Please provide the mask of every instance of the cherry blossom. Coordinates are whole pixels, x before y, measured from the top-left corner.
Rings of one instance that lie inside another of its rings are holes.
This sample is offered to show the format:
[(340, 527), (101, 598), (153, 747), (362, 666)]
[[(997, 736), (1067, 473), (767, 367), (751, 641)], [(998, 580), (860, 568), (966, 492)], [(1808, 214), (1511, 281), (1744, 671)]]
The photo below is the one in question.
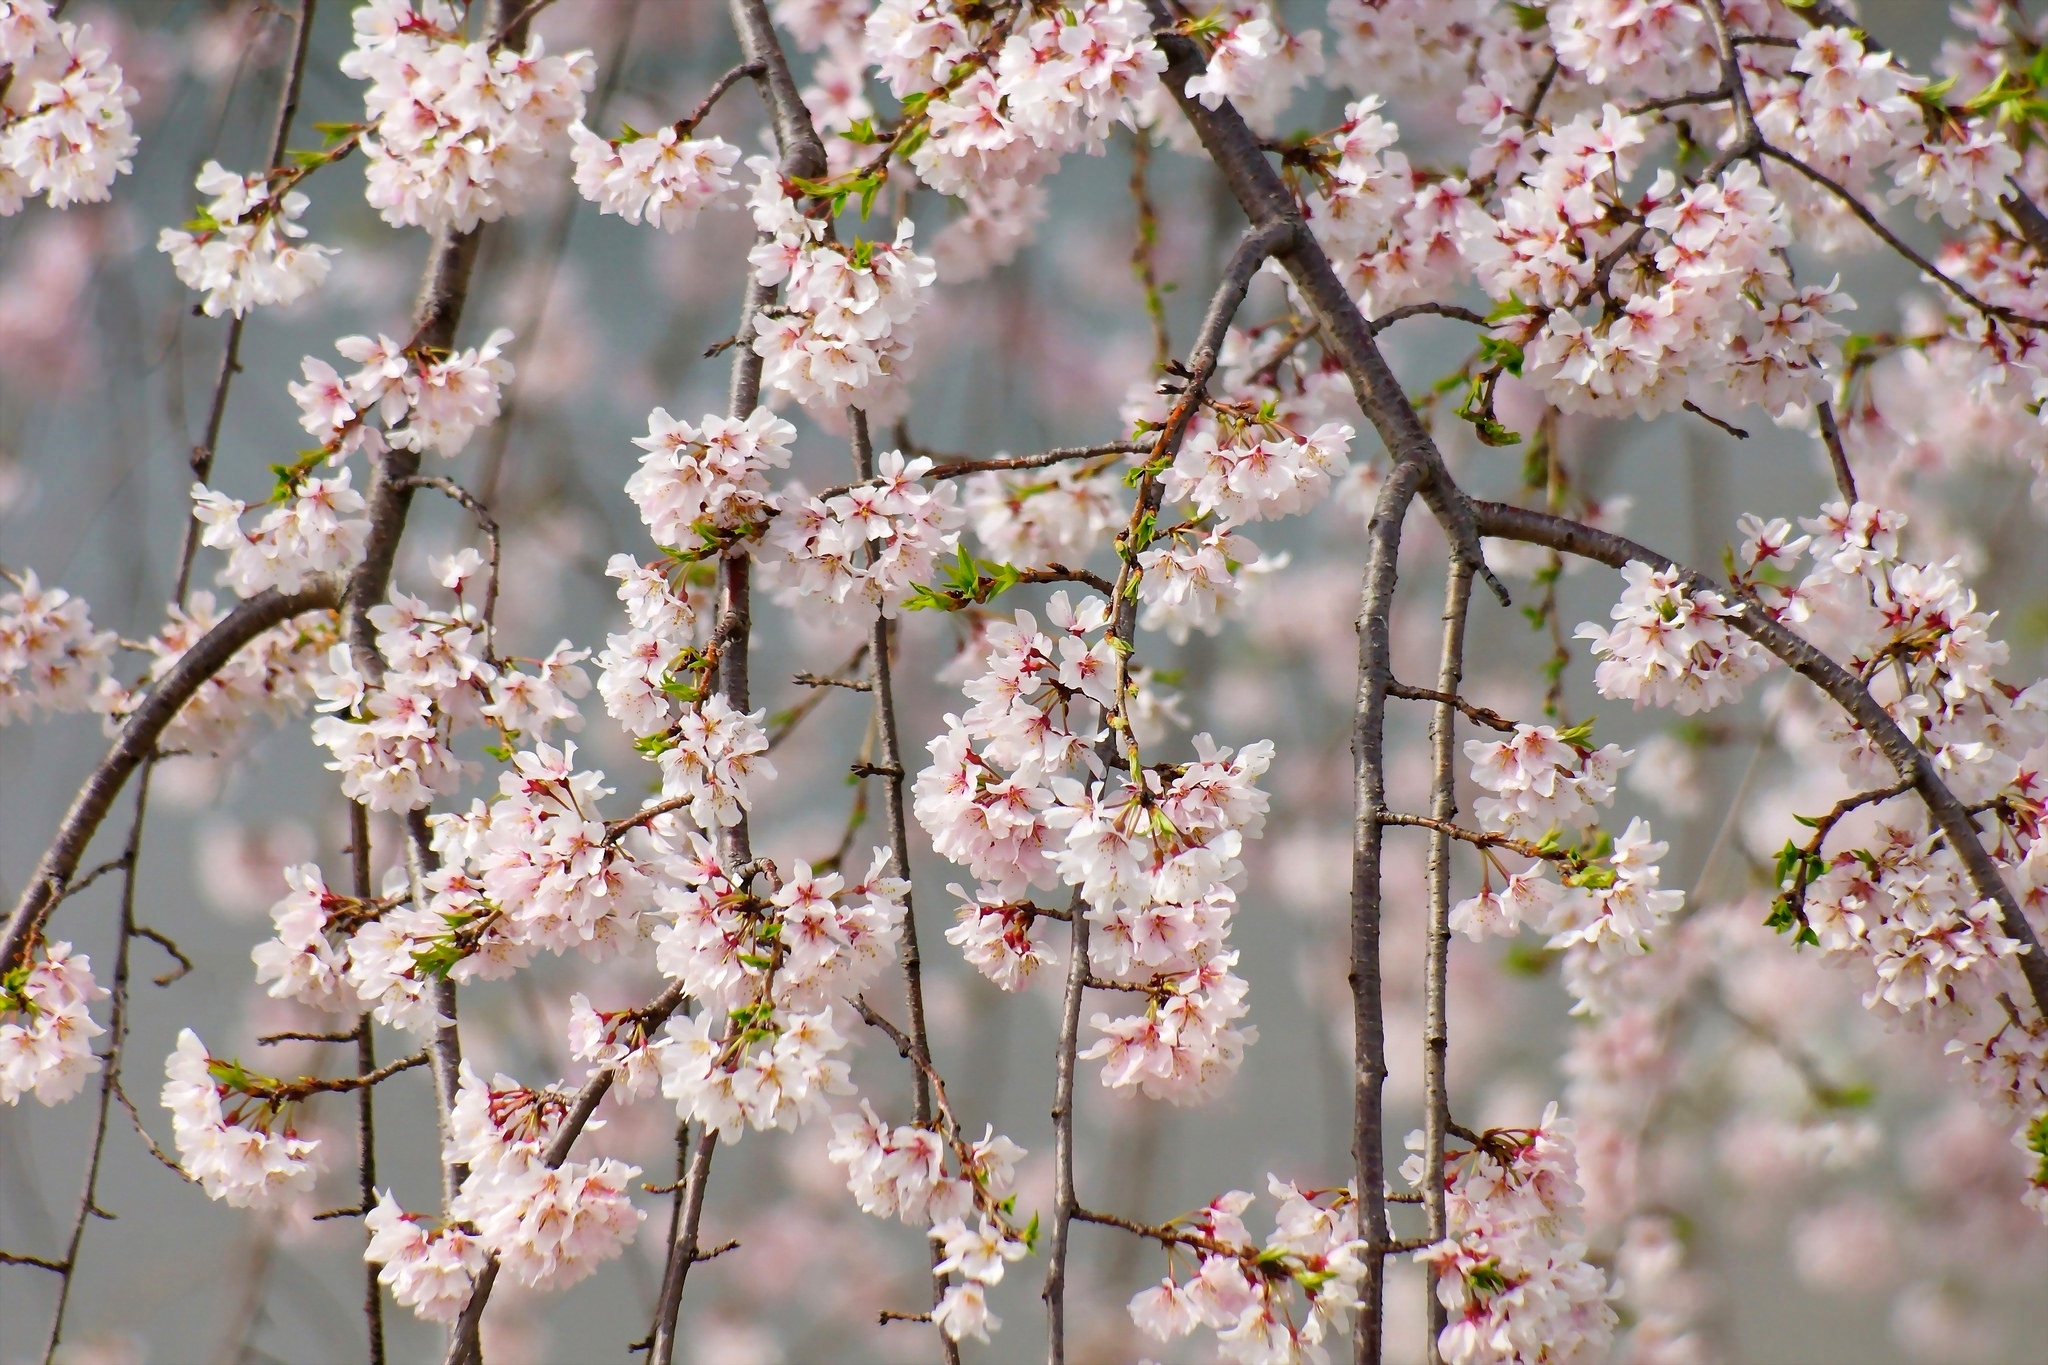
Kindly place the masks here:
[(521, 50), (461, 38), (463, 14), (445, 0), (373, 0), (354, 11), (355, 46), (340, 62), (344, 75), (370, 82), (364, 105), (373, 129), (360, 140), (369, 163), (365, 197), (390, 225), (466, 230), (521, 210), (560, 164), (552, 164), (567, 140), (567, 131), (584, 113), (584, 97), (595, 81), (595, 64), (588, 50), (550, 57), (537, 34)]
[(213, 196), (188, 229), (162, 229), (157, 250), (169, 254), (180, 281), (205, 295), (201, 307), (208, 316), (244, 315), (254, 306), (291, 304), (323, 284), (334, 250), (314, 244), (297, 245), (308, 233), (297, 222), (311, 202), (299, 190), (273, 191), (272, 174), (236, 175), (209, 159), (194, 182), (201, 195)]
[(53, 209), (108, 200), (115, 177), (128, 173), (138, 144), (130, 112), (139, 97), (90, 26), (56, 20), (47, 0), (8, 0), (0, 9), (0, 62), (9, 68), (11, 78), (0, 94), (0, 216), (18, 213), (26, 199), (41, 195)]

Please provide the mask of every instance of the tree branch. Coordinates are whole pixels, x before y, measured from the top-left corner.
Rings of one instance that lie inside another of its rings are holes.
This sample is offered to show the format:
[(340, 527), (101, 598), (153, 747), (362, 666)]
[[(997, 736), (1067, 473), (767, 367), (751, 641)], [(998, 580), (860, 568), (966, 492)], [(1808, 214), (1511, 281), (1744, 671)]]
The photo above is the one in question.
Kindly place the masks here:
[[(1745, 608), (1731, 617), (1732, 623), (1835, 701), (1868, 733), (1903, 780), (1910, 781), (1960, 859), (1977, 896), (1997, 903), (2002, 933), (2027, 946), (2019, 961), (2037, 1008), (2048, 1014), (2048, 964), (2038, 936), (1985, 848), (1970, 812), (1941, 779), (1932, 759), (1914, 744), (1858, 677), (1802, 637), (1768, 615), (1754, 600), (1735, 595)], [(1711, 579), (1662, 554), (1617, 535), (1547, 514), (1497, 503), (1474, 503), (1484, 534), (1542, 545), (1619, 568), (1633, 560), (1681, 573), (1688, 591), (1729, 591)]]
[[(1447, 1236), (1444, 1155), (1445, 1126), (1449, 1119), (1447, 1062), (1448, 1028), (1447, 1016), (1451, 839), (1442, 827), (1431, 832), (1428, 859), (1429, 891), (1425, 973), (1424, 1074), (1424, 1158), (1429, 1243)], [(1472, 582), (1471, 567), (1454, 554), (1449, 558), (1436, 703), (1431, 725), (1432, 817), (1447, 826), (1456, 818), (1456, 722)], [(1427, 1365), (1441, 1365), (1440, 1336), (1447, 1322), (1446, 1309), (1433, 1291), (1425, 1295), (1428, 1305)]]

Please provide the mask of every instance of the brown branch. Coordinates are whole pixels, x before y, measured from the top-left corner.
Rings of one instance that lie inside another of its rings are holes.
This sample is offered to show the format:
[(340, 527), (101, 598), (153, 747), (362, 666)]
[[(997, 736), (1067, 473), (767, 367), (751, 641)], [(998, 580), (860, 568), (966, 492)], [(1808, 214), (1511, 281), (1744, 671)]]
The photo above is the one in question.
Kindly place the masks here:
[[(1910, 781), (1961, 860), (1977, 896), (1997, 902), (2002, 933), (2026, 946), (2018, 961), (2038, 1008), (2048, 1011), (2048, 962), (2038, 936), (1982, 843), (1980, 833), (1966, 807), (1943, 782), (1930, 757), (1919, 749), (1856, 676), (1795, 632), (1775, 620), (1754, 601), (1735, 594), (1745, 608), (1731, 617), (1732, 623), (1839, 704), (1875, 742), (1903, 781)], [(1485, 534), (1542, 545), (1619, 568), (1634, 560), (1679, 572), (1689, 592), (1728, 592), (1711, 579), (1662, 554), (1620, 536), (1547, 514), (1497, 503), (1479, 502), (1474, 505)]]
[(1360, 1204), (1359, 1231), (1367, 1246), (1359, 1316), (1355, 1331), (1355, 1355), (1360, 1362), (1377, 1365), (1381, 1350), (1386, 1245), (1389, 1235), (1384, 1204), (1384, 1087), (1387, 1071), (1380, 951), (1385, 775), (1384, 735), (1385, 705), (1391, 674), (1391, 615), (1395, 594), (1400, 540), (1406, 514), (1428, 473), (1419, 457), (1399, 462), (1382, 486), (1367, 531), (1370, 546), (1358, 619), (1358, 694), (1353, 721), (1354, 811), (1347, 980), (1353, 1003), (1353, 1171)]
[(0, 1265), (13, 1265), (43, 1269), (68, 1278), (72, 1268), (66, 1263), (32, 1255), (0, 1251)]
[(1711, 425), (1740, 440), (1747, 440), (1751, 437), (1748, 431), (1708, 412), (1689, 399), (1682, 403), (1683, 409), (1706, 421)]
[(1896, 253), (1963, 303), (1983, 315), (2019, 327), (2037, 328), (2043, 325), (2041, 320), (2024, 315), (2011, 308), (1982, 299), (1958, 281), (1944, 273), (1888, 228), (1862, 200), (1837, 181), (1793, 155), (1766, 142), (1759, 145), (1760, 154), (1792, 168), (1839, 199), (1867, 228)]
[(1489, 326), (1488, 319), (1482, 314), (1459, 306), (1432, 302), (1424, 302), (1397, 307), (1369, 322), (1370, 335), (1376, 336), (1397, 322), (1416, 316), (1433, 315), (1481, 326)]
[(735, 65), (718, 78), (704, 98), (686, 115), (675, 123), (674, 128), (678, 139), (689, 137), (708, 115), (721, 97), (735, 84), (742, 79), (759, 78), (766, 74), (766, 64), (757, 60)]
[(1458, 696), (1440, 690), (1410, 686), (1390, 680), (1386, 688), (1387, 696), (1410, 700), (1419, 700), (1452, 705), (1469, 719), (1498, 732), (1513, 733), (1517, 724), (1493, 710), (1475, 705)]
[(1832, 470), (1837, 488), (1847, 503), (1853, 506), (1858, 500), (1855, 480), (1839, 430), (1831, 402), (1824, 400), (1817, 405), (1817, 416), (1824, 445), (1829, 455)]
[[(882, 776), (884, 819), (899, 875), (906, 881), (898, 945), (908, 1029), (901, 1043), (912, 1066), (913, 1123), (927, 1126), (933, 1119), (933, 1069), (922, 984), (922, 962), (910, 882), (912, 878), (903, 785), (905, 777), (893, 685), (890, 620), (879, 608), (871, 621), (868, 646), (869, 688), (874, 698), (873, 715), (879, 762), (854, 764), (857, 777)], [(847, 410), (856, 478), (864, 480), (874, 477), (875, 460), (866, 411), (856, 407)], [(940, 1348), (947, 1365), (958, 1365), (958, 1342), (940, 1333)], [(933, 1309), (941, 1302), (951, 1278), (934, 1270), (932, 1290)], [(943, 1247), (933, 1242), (927, 1247), (933, 1268), (944, 1259)], [(859, 1007), (872, 1024), (881, 1018), (863, 1004)]]
[[(1145, 519), (1156, 515), (1164, 491), (1159, 474), (1171, 465), (1217, 367), (1224, 339), (1258, 269), (1303, 231), (1297, 220), (1256, 223), (1243, 233), (1211, 298), (1187, 364), (1178, 371), (1183, 385), (1144, 467), (1129, 524), (1116, 543), (1121, 567), (1109, 595), (1112, 613), (1108, 638), (1117, 643), (1115, 696), (1121, 700), (1109, 718), (1100, 752), (1105, 767), (1119, 767), (1124, 760), (1119, 741), (1130, 732), (1121, 699), (1129, 697), (1130, 647), (1137, 628), (1136, 586), (1141, 574), (1134, 535)], [(1065, 1365), (1065, 1292), (1070, 1223), (1080, 1205), (1075, 1187), (1074, 1090), (1083, 1001), (1089, 970), (1088, 923), (1077, 891), (1071, 910), (1070, 965), (1063, 996), (1052, 1115), (1055, 1129), (1055, 1202), (1043, 1296), (1048, 1308), (1049, 1365)]]
[(1426, 475), (1418, 490), (1456, 547), (1504, 605), (1510, 603), (1506, 589), (1485, 565), (1469, 499), (1450, 477), (1434, 441), (1375, 342), (1371, 328), (1301, 216), (1295, 200), (1235, 107), (1227, 101), (1212, 111), (1186, 94), (1187, 83), (1206, 71), (1207, 57), (1197, 44), (1176, 30), (1176, 18), (1165, 0), (1148, 0), (1157, 45), (1169, 61), (1162, 77), (1252, 226), (1275, 233), (1273, 250), (1319, 325), (1325, 350), (1340, 363), (1366, 416), (1371, 420), (1396, 465), (1418, 462)]
[(825, 688), (834, 687), (861, 692), (870, 692), (874, 690), (874, 683), (866, 680), (831, 677), (824, 677), (808, 672), (800, 672), (792, 676), (792, 682), (797, 685), (814, 688)]
[[(1454, 554), (1449, 558), (1437, 692), (1439, 696), (1431, 723), (1432, 817), (1438, 824), (1431, 832), (1428, 859), (1429, 892), (1425, 970), (1425, 1017), (1423, 1045), (1425, 1194), (1427, 1202), (1429, 1235), (1424, 1245), (1443, 1239), (1448, 1229), (1443, 1161), (1445, 1126), (1449, 1119), (1448, 1074), (1448, 977), (1451, 841), (1448, 831), (1458, 812), (1456, 793), (1456, 700), (1462, 681), (1466, 629), (1471, 601), (1471, 568)], [(1427, 1359), (1431, 1365), (1440, 1365), (1439, 1337), (1447, 1322), (1446, 1311), (1434, 1292), (1429, 1295)]]
[(152, 979), (153, 983), (160, 987), (166, 987), (193, 971), (195, 965), (174, 942), (161, 932), (147, 926), (138, 925), (133, 928), (134, 935), (155, 943), (173, 957), (177, 965), (174, 969)]

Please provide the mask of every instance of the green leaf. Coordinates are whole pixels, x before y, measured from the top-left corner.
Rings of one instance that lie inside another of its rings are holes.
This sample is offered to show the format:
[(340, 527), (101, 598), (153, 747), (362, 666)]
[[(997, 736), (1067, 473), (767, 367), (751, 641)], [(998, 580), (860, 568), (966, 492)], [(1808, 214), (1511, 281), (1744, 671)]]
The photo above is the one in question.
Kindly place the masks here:
[(1582, 722), (1557, 733), (1557, 739), (1569, 745), (1580, 746), (1590, 743), (1597, 718), (1589, 718)]

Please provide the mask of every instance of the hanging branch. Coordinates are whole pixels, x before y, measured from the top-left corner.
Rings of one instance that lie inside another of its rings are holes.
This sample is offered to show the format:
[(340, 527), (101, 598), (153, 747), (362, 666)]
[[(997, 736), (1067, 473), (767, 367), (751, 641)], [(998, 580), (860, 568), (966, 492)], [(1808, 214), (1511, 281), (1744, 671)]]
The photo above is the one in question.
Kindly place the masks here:
[(1634, 560), (1677, 572), (1689, 593), (1719, 592), (1741, 602), (1744, 609), (1730, 616), (1731, 623), (1829, 696), (1870, 736), (1903, 781), (1910, 782), (1961, 861), (1977, 896), (1997, 903), (2001, 932), (2027, 947), (2017, 960), (2038, 1008), (2048, 1013), (2048, 967), (2039, 938), (1983, 844), (1971, 812), (1944, 783), (1931, 757), (1914, 744), (1859, 678), (1809, 642), (1770, 616), (1754, 599), (1725, 588), (1673, 559), (1618, 535), (1544, 513), (1497, 503), (1481, 502), (1473, 504), (1484, 534), (1541, 545), (1619, 568)]
[[(294, 19), (293, 54), (285, 75), (266, 167), (273, 178), (282, 172), (292, 125), (298, 108), (315, 9), (316, 0), (302, 0)], [(204, 483), (210, 478), (233, 376), (241, 370), (239, 355), (246, 317), (240, 312), (231, 320), (209, 405), (207, 423), (202, 441), (190, 451), (190, 469), (195, 480)], [(196, 518), (186, 519), (173, 598), (181, 604), (185, 598), (201, 532)]]
[[(1423, 1048), (1425, 1198), (1427, 1202), (1429, 1243), (1440, 1241), (1448, 1235), (1444, 1162), (1445, 1130), (1450, 1116), (1447, 1072), (1448, 1024), (1447, 1020), (1451, 842), (1449, 834), (1441, 827), (1431, 830), (1428, 859), (1429, 896), (1426, 938), (1424, 1043)], [(1432, 817), (1446, 825), (1454, 821), (1458, 810), (1456, 791), (1456, 699), (1462, 680), (1465, 634), (1471, 599), (1472, 576), (1469, 566), (1453, 554), (1449, 561), (1436, 703), (1431, 724)], [(1430, 1365), (1443, 1365), (1438, 1341), (1447, 1321), (1446, 1310), (1434, 1291), (1424, 1294), (1429, 1307), (1426, 1358)]]
[(109, 989), (110, 1005), (106, 1048), (101, 1060), (102, 1071), (94, 1128), (82, 1187), (63, 1258), (57, 1263), (44, 1263), (44, 1268), (58, 1271), (60, 1287), (45, 1341), (42, 1365), (52, 1365), (62, 1336), (86, 1226), (93, 1217), (112, 1217), (98, 1204), (98, 1182), (104, 1155), (111, 1101), (119, 1091), (120, 1072), (129, 1027), (131, 952), (134, 935), (135, 863), (139, 857), (152, 765), (146, 765), (137, 785), (135, 806), (122, 859), (124, 868), (113, 970)]
[(1384, 1084), (1387, 1072), (1380, 959), (1381, 875), (1385, 795), (1384, 720), (1391, 665), (1391, 618), (1402, 529), (1406, 514), (1427, 472), (1419, 460), (1400, 462), (1383, 485), (1367, 530), (1370, 547), (1357, 626), (1359, 637), (1359, 683), (1353, 723), (1354, 803), (1348, 982), (1353, 1000), (1353, 1114), (1352, 1159), (1361, 1239), (1366, 1242), (1366, 1269), (1355, 1336), (1357, 1359), (1364, 1365), (1375, 1365), (1380, 1358), (1385, 1260), (1389, 1239), (1384, 1200)]
[(263, 632), (305, 613), (334, 609), (343, 599), (339, 581), (322, 577), (294, 595), (270, 589), (242, 602), (178, 659), (150, 689), (124, 723), (111, 748), (84, 781), (11, 912), (0, 940), (0, 971), (17, 964), (41, 929), (44, 917), (66, 891), (88, 845), (129, 777), (156, 749), (159, 738), (193, 695), (240, 651)]
[[(828, 172), (826, 154), (790, 71), (764, 0), (730, 0), (729, 10), (746, 65), (757, 69), (753, 79), (767, 102), (784, 178), (818, 180)], [(650, 1365), (670, 1365), (674, 1354), (677, 1316), (690, 1268), (699, 1258), (701, 1227), (709, 1170), (718, 1135), (707, 1127), (691, 1155), (679, 1225), (669, 1247), (649, 1350)], [(744, 543), (729, 548), (719, 559), (720, 634), (729, 642), (717, 659), (717, 691), (739, 712), (749, 709), (750, 555)], [(728, 415), (743, 418), (758, 404), (763, 361), (750, 344), (757, 315), (775, 299), (776, 287), (765, 285), (749, 271), (740, 321), (734, 332), (736, 351), (729, 391)], [(737, 868), (753, 861), (748, 823), (744, 817), (719, 836), (724, 865)]]
[[(1113, 614), (1108, 635), (1116, 654), (1118, 713), (1109, 717), (1102, 751), (1105, 767), (1120, 767), (1119, 726), (1128, 726), (1120, 701), (1129, 695), (1131, 646), (1136, 630), (1139, 569), (1135, 533), (1146, 517), (1156, 514), (1163, 492), (1160, 475), (1170, 467), (1217, 366), (1224, 338), (1258, 270), (1293, 237), (1295, 228), (1282, 222), (1248, 227), (1234, 251), (1210, 303), (1185, 370), (1184, 384), (1145, 466), (1129, 527), (1117, 542), (1121, 564), (1111, 597)], [(1083, 999), (1089, 976), (1088, 924), (1078, 892), (1071, 908), (1070, 966), (1063, 999), (1055, 1084), (1055, 1203), (1043, 1297), (1048, 1305), (1049, 1365), (1063, 1365), (1065, 1358), (1065, 1294), (1070, 1225), (1080, 1205), (1074, 1179), (1074, 1087)]]
[[(884, 817), (899, 875), (908, 883), (912, 879), (903, 788), (904, 777), (891, 665), (891, 620), (879, 607), (870, 628), (868, 686), (874, 697), (874, 722), (880, 761), (863, 774), (882, 777)], [(912, 891), (906, 886), (898, 944), (899, 964), (903, 974), (913, 1088), (913, 1123), (924, 1128), (933, 1121), (932, 1067), (922, 980), (922, 967)], [(856, 477), (863, 482), (874, 477), (874, 454), (866, 411), (856, 407), (847, 409)], [(942, 1356), (949, 1365), (959, 1362), (959, 1344), (941, 1331), (939, 1338)], [(933, 1273), (932, 1306), (936, 1310), (949, 1283), (947, 1275)], [(926, 1247), (933, 1267), (944, 1259), (944, 1247), (933, 1241)]]
[[(376, 1202), (376, 1150), (373, 1088), (363, 1088), (357, 1096), (358, 1205), (366, 1215)], [(351, 864), (356, 899), (367, 902), (373, 894), (370, 830), (367, 807), (357, 800), (349, 802)], [(386, 1357), (380, 1265), (364, 1260), (365, 1291), (363, 1301), (370, 1365), (385, 1365)], [(358, 1070), (366, 1074), (376, 1068), (373, 1017), (368, 1010), (359, 1015), (354, 1032)]]

